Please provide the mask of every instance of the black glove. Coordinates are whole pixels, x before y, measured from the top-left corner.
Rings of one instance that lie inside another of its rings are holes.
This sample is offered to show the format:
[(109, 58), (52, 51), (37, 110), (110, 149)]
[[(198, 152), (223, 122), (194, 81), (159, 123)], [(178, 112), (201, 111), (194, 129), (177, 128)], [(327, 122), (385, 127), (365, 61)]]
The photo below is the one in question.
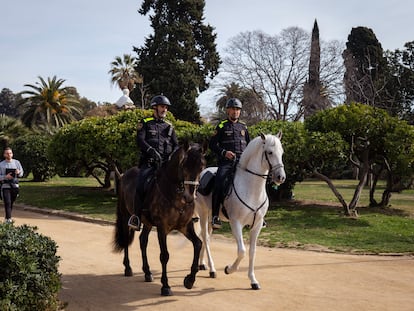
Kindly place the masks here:
[(159, 153), (152, 147), (150, 147), (147, 151), (148, 157), (154, 159), (154, 161), (160, 161), (161, 159), (161, 157)]

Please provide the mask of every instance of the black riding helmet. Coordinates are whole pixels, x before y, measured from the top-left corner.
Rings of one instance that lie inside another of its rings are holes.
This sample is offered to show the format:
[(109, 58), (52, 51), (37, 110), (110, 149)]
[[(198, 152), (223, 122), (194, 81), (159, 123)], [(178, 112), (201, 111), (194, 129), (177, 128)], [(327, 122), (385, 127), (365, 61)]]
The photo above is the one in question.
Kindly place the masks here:
[(237, 108), (242, 109), (242, 104), (240, 100), (236, 98), (230, 98), (226, 103), (226, 108)]
[(171, 106), (169, 99), (166, 96), (162, 95), (158, 95), (152, 98), (150, 106), (153, 107), (157, 105), (162, 105)]

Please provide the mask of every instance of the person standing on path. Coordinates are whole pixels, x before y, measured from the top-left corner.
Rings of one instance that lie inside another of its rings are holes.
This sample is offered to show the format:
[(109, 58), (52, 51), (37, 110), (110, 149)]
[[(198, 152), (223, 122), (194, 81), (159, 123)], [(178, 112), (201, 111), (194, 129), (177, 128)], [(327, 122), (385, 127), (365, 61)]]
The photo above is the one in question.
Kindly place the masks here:
[(20, 161), (13, 159), (13, 152), (10, 147), (6, 147), (3, 154), (4, 160), (0, 162), (0, 175), (1, 187), (0, 191), (1, 193), (1, 197), (4, 203), (5, 213), (5, 223), (12, 223), (12, 214), (13, 204), (17, 197), (19, 192), (19, 188), (18, 177), (22, 177), (24, 172)]

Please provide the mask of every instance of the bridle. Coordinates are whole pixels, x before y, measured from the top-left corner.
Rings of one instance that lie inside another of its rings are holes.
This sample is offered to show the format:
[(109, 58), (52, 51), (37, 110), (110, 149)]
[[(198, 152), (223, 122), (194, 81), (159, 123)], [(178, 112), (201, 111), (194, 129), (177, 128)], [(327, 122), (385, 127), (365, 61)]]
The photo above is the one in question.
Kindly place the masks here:
[(269, 173), (267, 174), (260, 174), (253, 171), (247, 168), (241, 168), (239, 165), (237, 166), (249, 173), (262, 178), (266, 179), (272, 176), (272, 173), (273, 171), (284, 167), (284, 165), (282, 164), (278, 164), (274, 166), (270, 163), (270, 161), (266, 152), (264, 151), (262, 155), (262, 159), (264, 156), (269, 166)]
[[(253, 171), (247, 168), (242, 168), (239, 164), (238, 167), (251, 174), (257, 176), (261, 178), (267, 179), (271, 176), (273, 171), (284, 167), (284, 165), (282, 164), (278, 164), (274, 166), (273, 167), (270, 161), (266, 152), (264, 151), (262, 155), (262, 159), (264, 156), (269, 166), (269, 173), (267, 174), (260, 174)], [(233, 178), (232, 184), (232, 188), (238, 199), (242, 204), (254, 213), (254, 216), (252, 226), (254, 225), (256, 217), (257, 212), (268, 202), (268, 198), (267, 194), (266, 197), (264, 201), (259, 207), (255, 209), (250, 206), (242, 199), (238, 193), (234, 184), (234, 180)]]
[[(184, 176), (180, 176), (183, 177), (179, 179), (175, 190), (175, 194), (179, 196), (183, 196), (184, 198), (185, 186), (188, 186), (187, 185), (195, 187), (194, 192), (195, 193), (199, 185), (199, 181), (197, 179), (193, 180), (188, 180), (184, 179)], [(160, 187), (157, 181), (155, 181), (157, 187), (164, 200), (169, 201), (172, 199), (168, 199), (164, 191), (161, 191)], [(168, 176), (164, 176), (169, 184), (173, 185), (174, 183), (169, 180)], [(185, 199), (186, 203), (184, 206), (186, 206), (192, 203), (193, 202), (188, 202)], [(184, 207), (180, 209), (180, 213), (184, 213)], [(183, 172), (183, 168), (180, 164), (180, 168)], [(178, 197), (174, 195), (173, 195), (174, 199)], [(184, 160), (180, 163), (182, 163), (186, 160)]]
[(183, 193), (185, 190), (185, 185), (191, 185), (196, 187), (196, 190), (199, 185), (199, 181), (193, 180), (182, 180), (177, 187), (176, 192), (179, 194)]

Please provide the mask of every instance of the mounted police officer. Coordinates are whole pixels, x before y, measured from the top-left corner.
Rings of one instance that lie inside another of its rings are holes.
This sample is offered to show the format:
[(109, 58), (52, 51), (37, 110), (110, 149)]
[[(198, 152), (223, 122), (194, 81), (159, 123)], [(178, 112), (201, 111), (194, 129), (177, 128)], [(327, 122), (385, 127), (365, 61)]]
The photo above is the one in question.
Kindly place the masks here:
[(230, 98), (226, 103), (226, 107), (227, 119), (221, 121), (216, 127), (214, 134), (211, 139), (209, 145), (210, 149), (216, 154), (218, 162), (218, 169), (216, 175), (214, 188), (212, 198), (212, 225), (215, 230), (221, 228), (221, 221), (218, 216), (221, 202), (224, 199), (225, 183), (226, 178), (231, 175), (240, 157), (250, 140), (248, 130), (246, 125), (239, 121), (242, 105), (241, 101), (236, 98)]
[(140, 221), (139, 217), (141, 213), (144, 193), (144, 187), (148, 179), (152, 177), (156, 169), (160, 167), (164, 162), (168, 161), (170, 156), (178, 147), (178, 142), (176, 134), (172, 124), (164, 120), (167, 114), (168, 109), (171, 105), (169, 99), (163, 95), (156, 95), (151, 101), (150, 105), (153, 110), (153, 116), (142, 120), (138, 123), (136, 141), (141, 152), (138, 166), (140, 169), (137, 186), (137, 191), (135, 201), (135, 215), (132, 215), (128, 223), (130, 227), (136, 230), (140, 230)]

